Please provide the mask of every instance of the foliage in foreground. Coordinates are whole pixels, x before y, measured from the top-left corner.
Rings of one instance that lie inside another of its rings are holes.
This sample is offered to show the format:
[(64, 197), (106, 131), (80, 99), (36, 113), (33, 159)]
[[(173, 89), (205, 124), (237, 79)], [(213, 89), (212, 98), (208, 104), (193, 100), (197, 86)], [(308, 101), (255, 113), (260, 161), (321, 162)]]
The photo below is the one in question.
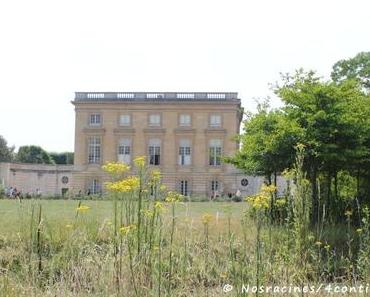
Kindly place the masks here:
[[(17, 234), (2, 233), (0, 239), (0, 292), (8, 296), (221, 296), (223, 285), (230, 283), (236, 288), (232, 295), (242, 294), (238, 291), (242, 284), (261, 285), (297, 285), (327, 283), (356, 284), (369, 282), (369, 213), (365, 208), (360, 229), (353, 230), (350, 210), (346, 213), (347, 225), (340, 227), (321, 224), (317, 230), (309, 227), (309, 190), (302, 168), (302, 157), (297, 160), (295, 170), (290, 173), (295, 185), (285, 198), (274, 199), (275, 188), (264, 186), (260, 194), (247, 199), (249, 207), (245, 206), (245, 211), (242, 215), (234, 216), (229, 205), (222, 205), (217, 213), (204, 213), (198, 217), (190, 216), (191, 203), (183, 205), (181, 195), (175, 192), (167, 192), (160, 182), (160, 172), (146, 169), (144, 158), (135, 159), (137, 175), (128, 176), (128, 167), (124, 164), (108, 164), (103, 168), (112, 175), (112, 180), (106, 186), (112, 190), (112, 215), (102, 222), (92, 215), (90, 206), (81, 202), (76, 206), (74, 219), (66, 221), (61, 216), (55, 221), (46, 220), (42, 206), (38, 201), (33, 201), (28, 209), (24, 203), (19, 202), (19, 230)], [(270, 219), (272, 202), (280, 221), (280, 225), (272, 225)], [(179, 209), (185, 207), (184, 216), (179, 217)]]

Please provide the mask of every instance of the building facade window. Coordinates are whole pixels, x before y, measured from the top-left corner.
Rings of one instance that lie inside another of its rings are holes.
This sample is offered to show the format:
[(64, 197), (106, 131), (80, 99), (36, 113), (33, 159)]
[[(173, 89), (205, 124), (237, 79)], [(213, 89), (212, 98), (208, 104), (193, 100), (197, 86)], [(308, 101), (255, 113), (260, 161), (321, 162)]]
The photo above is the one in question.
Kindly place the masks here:
[(161, 153), (161, 143), (160, 139), (150, 139), (149, 142), (149, 148), (148, 146), (149, 154), (149, 165), (160, 165)]
[(118, 148), (118, 161), (126, 164), (130, 164), (131, 162), (131, 139), (122, 139), (119, 141)]
[(179, 125), (183, 127), (191, 126), (191, 116), (188, 114), (180, 114), (179, 121)]
[(131, 124), (131, 115), (127, 114), (123, 114), (125, 115), (120, 115), (119, 120), (119, 125), (122, 126), (130, 126)]
[(210, 127), (221, 127), (221, 115), (217, 114), (211, 114), (209, 119), (210, 121), (209, 123)]
[(100, 163), (101, 159), (101, 138), (97, 136), (92, 136), (88, 138), (88, 163), (91, 164), (95, 164)]
[(160, 126), (161, 122), (161, 118), (160, 114), (150, 114), (149, 117), (149, 126)]
[(101, 114), (97, 113), (93, 113), (95, 114), (90, 114), (89, 121), (89, 125), (92, 126), (100, 126), (101, 124)]
[(92, 194), (100, 194), (101, 192), (101, 184), (99, 180), (97, 179), (93, 179), (90, 184), (88, 190), (88, 195), (89, 193)]
[(217, 180), (212, 180), (211, 183), (211, 191), (214, 192), (218, 191), (220, 190), (219, 181)]
[(209, 165), (212, 166), (220, 166), (221, 164), (221, 157), (222, 151), (221, 140), (219, 139), (211, 139), (209, 145)]
[(191, 150), (190, 141), (186, 139), (181, 139), (179, 144), (179, 148), (178, 165), (184, 166), (189, 165), (191, 165)]
[(189, 196), (190, 193), (189, 188), (189, 182), (186, 180), (181, 180), (179, 183), (179, 191), (181, 195), (185, 196)]

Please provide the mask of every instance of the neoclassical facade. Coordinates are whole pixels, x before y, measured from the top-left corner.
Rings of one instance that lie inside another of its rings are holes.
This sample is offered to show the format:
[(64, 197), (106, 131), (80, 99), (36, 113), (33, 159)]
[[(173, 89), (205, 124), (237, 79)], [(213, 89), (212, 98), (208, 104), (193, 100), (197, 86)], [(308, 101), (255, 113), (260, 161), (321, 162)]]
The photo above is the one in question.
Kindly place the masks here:
[(221, 157), (234, 155), (238, 148), (238, 144), (234, 137), (239, 133), (242, 116), (241, 103), (237, 93), (197, 93), (183, 92), (179, 93), (165, 92), (110, 92), (106, 93), (88, 92), (77, 92), (72, 103), (75, 107), (76, 120), (75, 125), (75, 165), (72, 179), (74, 191), (89, 191), (93, 193), (104, 191), (104, 183), (108, 177), (102, 172), (101, 167), (105, 162), (119, 161), (131, 164), (135, 156), (146, 156), (148, 166), (159, 169), (162, 173), (162, 181), (169, 189), (176, 190), (185, 195), (197, 194), (202, 195), (209, 195), (216, 191), (220, 193), (235, 193), (239, 187), (243, 187), (240, 182), (240, 173), (232, 166), (223, 162)]
[[(23, 193), (41, 192), (44, 196), (56, 196), (73, 197), (80, 194), (104, 192), (104, 182), (110, 178), (100, 168), (105, 162), (118, 161), (132, 164), (134, 157), (145, 156), (149, 167), (159, 169), (162, 173), (162, 182), (171, 190), (175, 190), (185, 195), (200, 195), (212, 196), (216, 191), (219, 195), (240, 192), (244, 197), (258, 192), (263, 181), (262, 177), (246, 176), (231, 165), (223, 163), (222, 156), (233, 156), (238, 149), (238, 144), (234, 137), (238, 135), (242, 117), (241, 103), (237, 93), (161, 92), (110, 92), (106, 93), (90, 92), (77, 92), (72, 103), (75, 107), (75, 134), (74, 165), (56, 165), (0, 163), (0, 184), (4, 187), (15, 187)], [(284, 189), (285, 182), (279, 176), (278, 181), (280, 189)]]

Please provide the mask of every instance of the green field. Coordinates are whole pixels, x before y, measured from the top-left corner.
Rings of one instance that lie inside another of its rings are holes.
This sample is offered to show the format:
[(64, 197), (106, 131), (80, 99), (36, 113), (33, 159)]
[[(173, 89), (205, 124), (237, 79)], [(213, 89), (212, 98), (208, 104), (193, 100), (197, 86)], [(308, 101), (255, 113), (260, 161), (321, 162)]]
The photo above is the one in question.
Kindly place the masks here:
[[(298, 286), (337, 283), (346, 286), (369, 283), (369, 266), (368, 245), (363, 245), (367, 237), (358, 235), (347, 225), (326, 226), (319, 234), (309, 230), (306, 237), (296, 236), (299, 227), (282, 223), (273, 226), (252, 211), (246, 202), (166, 202), (157, 207), (153, 202), (143, 201), (143, 212), (137, 212), (138, 200), (97, 201), (85, 200), (81, 202), (86, 209), (77, 211), (80, 202), (76, 200), (0, 200), (0, 297), (47, 296), (63, 297), (88, 296), (224, 296), (223, 288), (225, 284), (232, 284), (235, 290), (227, 296), (248, 296), (241, 291), (242, 285), (273, 285), (280, 286), (291, 284)], [(133, 225), (122, 223), (126, 220), (125, 204), (135, 207), (131, 209)], [(321, 291), (314, 296), (333, 296)], [(297, 296), (303, 294), (284, 294), (284, 296)], [(350, 296), (370, 296), (356, 293)], [(150, 213), (157, 208), (158, 213)], [(115, 214), (117, 221), (115, 229)]]
[[(31, 212), (31, 205), (42, 205), (43, 216), (44, 220), (50, 224), (71, 223), (75, 219), (77, 206), (80, 202), (76, 200), (18, 200), (0, 199), (0, 226), (2, 226), (0, 230), (0, 236), (9, 233), (13, 234), (19, 229), (23, 230), (26, 227), (20, 224), (28, 220), (25, 216)], [(233, 220), (239, 220), (242, 212), (247, 207), (246, 203), (224, 202), (186, 202), (176, 204), (176, 215), (180, 220), (187, 216), (192, 218), (195, 222), (199, 223), (203, 214), (208, 213), (221, 220), (225, 220), (225, 211), (229, 212)], [(90, 200), (82, 200), (81, 203), (90, 207), (89, 212), (83, 215), (88, 219), (103, 223), (105, 221), (112, 219), (113, 207), (112, 201)], [(167, 211), (164, 215), (170, 215)]]

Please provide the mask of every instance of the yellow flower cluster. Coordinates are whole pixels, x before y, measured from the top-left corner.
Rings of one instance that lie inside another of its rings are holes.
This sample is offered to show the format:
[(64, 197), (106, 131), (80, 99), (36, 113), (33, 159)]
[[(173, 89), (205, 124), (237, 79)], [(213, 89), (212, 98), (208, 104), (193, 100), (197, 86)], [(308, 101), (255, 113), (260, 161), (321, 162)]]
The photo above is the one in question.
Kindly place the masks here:
[(165, 200), (166, 202), (173, 203), (181, 201), (182, 197), (183, 197), (182, 195), (178, 193), (173, 191), (169, 191), (167, 196)]
[(263, 184), (261, 188), (261, 192), (267, 194), (271, 194), (275, 193), (275, 192), (277, 189), (277, 187), (273, 185), (269, 185)]
[(165, 210), (163, 203), (162, 203), (158, 201), (156, 201), (154, 205), (156, 211), (159, 213)]
[(250, 203), (252, 207), (253, 208), (257, 210), (268, 209), (270, 206), (270, 198), (269, 196), (264, 194), (259, 194), (261, 195), (252, 196), (247, 198), (246, 201)]
[(130, 170), (130, 166), (124, 163), (116, 162), (109, 162), (111, 163), (107, 163), (101, 167), (103, 168), (102, 169), (108, 173), (112, 175), (119, 175), (124, 173)]
[(85, 205), (81, 205), (75, 209), (79, 212), (85, 212), (89, 210), (90, 208), (90, 207)]
[(136, 157), (133, 161), (135, 165), (136, 166), (140, 168), (143, 168), (145, 165), (145, 156), (138, 156), (140, 157)]
[(153, 182), (159, 182), (161, 177), (161, 172), (158, 170), (155, 170), (151, 171), (151, 178)]
[(286, 204), (286, 200), (284, 199), (277, 199), (275, 203), (275, 205), (279, 208), (283, 208)]
[(130, 176), (120, 181), (114, 182), (108, 182), (105, 184), (106, 188), (110, 191), (117, 192), (123, 192), (121, 193), (133, 191), (139, 187), (140, 181), (138, 177), (136, 176)]
[(202, 219), (202, 223), (204, 224), (208, 224), (213, 220), (213, 216), (211, 214), (205, 213), (204, 215), (203, 213)]
[(146, 209), (142, 210), (141, 209), (141, 214), (142, 212), (144, 216), (148, 218), (152, 218), (154, 214), (152, 210)]
[(123, 226), (119, 229), (121, 234), (125, 236), (126, 236), (132, 231), (136, 229), (136, 225), (129, 225), (127, 226)]

